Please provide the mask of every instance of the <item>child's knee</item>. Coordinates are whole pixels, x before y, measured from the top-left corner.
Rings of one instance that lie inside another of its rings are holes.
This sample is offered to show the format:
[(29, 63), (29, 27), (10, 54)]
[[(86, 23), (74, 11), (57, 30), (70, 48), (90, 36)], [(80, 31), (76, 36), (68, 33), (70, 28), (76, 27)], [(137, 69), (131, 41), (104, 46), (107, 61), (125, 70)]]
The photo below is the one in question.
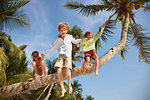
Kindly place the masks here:
[(66, 72), (67, 71), (69, 71), (71, 70), (67, 67), (65, 67)]

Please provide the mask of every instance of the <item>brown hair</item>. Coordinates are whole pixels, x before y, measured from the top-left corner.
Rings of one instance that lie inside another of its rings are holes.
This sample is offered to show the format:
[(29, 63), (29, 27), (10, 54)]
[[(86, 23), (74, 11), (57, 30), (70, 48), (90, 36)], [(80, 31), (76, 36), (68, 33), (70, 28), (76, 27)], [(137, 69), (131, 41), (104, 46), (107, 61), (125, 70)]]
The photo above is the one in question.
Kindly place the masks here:
[(92, 33), (92, 31), (87, 31), (84, 35), (86, 38), (88, 34)]
[(65, 22), (62, 22), (58, 24), (58, 30), (60, 30), (62, 28), (66, 28), (68, 32), (69, 28), (70, 28), (69, 23)]
[[(34, 51), (33, 53), (32, 51), (31, 57), (33, 58), (34, 57), (38, 57), (39, 55), (38, 51)], [(34, 61), (36, 60), (34, 59), (33, 59)]]

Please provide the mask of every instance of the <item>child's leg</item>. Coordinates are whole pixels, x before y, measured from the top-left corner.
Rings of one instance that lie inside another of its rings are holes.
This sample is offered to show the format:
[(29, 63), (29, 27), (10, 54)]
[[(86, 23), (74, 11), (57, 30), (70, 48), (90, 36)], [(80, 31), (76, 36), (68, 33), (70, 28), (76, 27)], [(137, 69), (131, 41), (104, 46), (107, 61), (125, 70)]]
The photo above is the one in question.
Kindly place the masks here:
[(58, 78), (60, 83), (61, 89), (61, 93), (62, 93), (60, 97), (63, 97), (65, 92), (63, 80), (62, 68), (58, 67), (57, 66)]
[(45, 74), (46, 70), (46, 66), (44, 61), (43, 59), (40, 63), (42, 72), (42, 76), (45, 76), (46, 72)]
[(72, 92), (71, 79), (71, 73), (70, 69), (66, 67), (65, 69), (67, 77), (68, 83), (68, 89), (70, 95)]
[(85, 60), (82, 66), (82, 70), (84, 73), (85, 69), (85, 65), (89, 63), (90, 61), (90, 57), (88, 55), (85, 59)]
[(96, 76), (100, 75), (98, 73), (98, 65), (99, 61), (98, 63), (98, 57), (97, 53), (93, 53), (95, 54), (92, 56), (95, 60), (94, 65), (95, 63), (95, 76)]
[(38, 75), (34, 78), (36, 79), (40, 76), (39, 73), (40, 72), (39, 68), (36, 64), (36, 62), (32, 62), (32, 65), (35, 71), (35, 73)]

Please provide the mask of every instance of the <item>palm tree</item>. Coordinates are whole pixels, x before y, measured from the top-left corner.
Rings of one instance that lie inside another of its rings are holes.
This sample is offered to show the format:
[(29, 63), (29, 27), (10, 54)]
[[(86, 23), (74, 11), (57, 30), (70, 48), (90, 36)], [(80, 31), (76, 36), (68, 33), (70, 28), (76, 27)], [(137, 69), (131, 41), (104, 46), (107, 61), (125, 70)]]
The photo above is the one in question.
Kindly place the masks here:
[(30, 77), (29, 72), (27, 68), (28, 61), (26, 61), (26, 56), (24, 50), (27, 46), (25, 45), (18, 47), (14, 44), (13, 44), (9, 35), (4, 32), (5, 31), (9, 29), (11, 30), (25, 26), (27, 26), (29, 29), (29, 21), (27, 17), (23, 12), (23, 10), (20, 10), (20, 8), (30, 1), (28, 0), (29, 1), (23, 0), (25, 1), (11, 0), (1, 0), (0, 3), (0, 40), (0, 78), (1, 82), (0, 83), (0, 87), (3, 86), (16, 83), (21, 81), (25, 81), (26, 79)]
[[(25, 14), (22, 12), (24, 11), (19, 9), (30, 1), (28, 0), (22, 0), (24, 1), (18, 0), (20, 1), (16, 0), (1, 0), (0, 3), (0, 7), (1, 5), (0, 10), (0, 34), (1, 44), (5, 44), (1, 42), (6, 42), (4, 43), (8, 45), (4, 45), (8, 47), (12, 46), (10, 45), (12, 44), (5, 39), (7, 36), (9, 41), (9, 35), (3, 32), (9, 29), (16, 29), (21, 27), (26, 26), (29, 28), (29, 20)], [(0, 72), (3, 72), (5, 68), (6, 70), (7, 64), (6, 66), (7, 58), (3, 50), (3, 48), (4, 47), (0, 46), (0, 63), (1, 61), (0, 66), (2, 71)], [(13, 46), (15, 46), (14, 44)]]
[[(3, 64), (3, 61), (2, 64), (4, 65), (0, 66), (1, 67), (1, 71), (2, 71), (0, 74), (1, 75), (0, 78), (3, 80), (0, 82), (0, 86), (3, 86), (18, 82), (23, 81), (25, 81), (21, 79), (21, 77), (21, 76), (24, 77), (27, 75), (21, 73), (27, 72), (27, 65), (28, 61), (27, 63), (26, 58), (24, 51), (24, 50), (26, 47), (26, 45), (21, 45), (23, 46), (18, 47), (10, 41), (8, 41), (12, 39), (10, 37), (6, 39), (6, 38), (1, 36), (0, 39), (1, 40), (0, 43), (0, 47), (2, 47), (2, 51), (6, 57), (8, 59), (5, 59), (6, 63)], [(18, 74), (21, 74), (19, 75), (20, 77), (20, 79), (19, 77), (18, 79)], [(1, 34), (3, 33), (3, 35), (5, 35), (2, 31)]]
[[(19, 0), (1, 0), (0, 3), (1, 8), (0, 9), (0, 78), (2, 81), (0, 82), (0, 86), (4, 86), (9, 84), (6, 81), (6, 73), (11, 73), (12, 69), (14, 69), (13, 67), (18, 66), (24, 65), (21, 67), (20, 68), (24, 68), (24, 66), (27, 66), (27, 62), (25, 63), (26, 58), (24, 53), (21, 51), (27, 46), (23, 46), (19, 48), (14, 44), (12, 43), (9, 35), (4, 32), (5, 31), (9, 29), (13, 29), (21, 27), (26, 26), (29, 28), (29, 21), (27, 17), (20, 8), (29, 2), (29, 0), (17, 1)], [(13, 72), (18, 73), (18, 69), (16, 69)], [(23, 72), (24, 69), (22, 69)], [(11, 77), (15, 74), (13, 73), (13, 75)], [(15, 65), (13, 64), (17, 64)], [(19, 64), (21, 65), (18, 65)], [(12, 66), (13, 65), (15, 66)], [(7, 71), (9, 72), (6, 72)]]
[(86, 100), (93, 100), (95, 99), (91, 96), (89, 96), (87, 95), (85, 99)]
[(1, 8), (0, 9), (0, 30), (3, 31), (7, 30), (8, 29), (15, 29), (26, 26), (29, 30), (29, 24), (30, 26), (29, 20), (26, 14), (24, 14), (23, 10), (20, 10), (20, 8), (27, 4), (30, 0), (1, 0), (0, 3)]
[[(150, 38), (148, 34), (141, 32), (143, 31), (143, 27), (142, 29), (141, 25), (137, 24), (134, 17), (135, 15), (134, 11), (141, 9), (139, 8), (144, 8), (144, 11), (150, 11), (150, 3), (149, 5), (150, 0), (102, 0), (101, 4), (97, 5), (85, 5), (81, 3), (72, 1), (68, 2), (64, 7), (66, 7), (73, 10), (73, 9), (78, 10), (80, 11), (78, 12), (84, 14), (82, 15), (87, 15), (87, 16), (91, 15), (95, 15), (101, 11), (113, 11), (112, 15), (109, 18), (106, 24), (116, 15), (115, 22), (119, 21), (118, 20), (122, 22), (122, 33), (125, 30), (129, 31), (128, 30), (128, 25), (130, 21), (130, 35), (127, 36), (130, 36), (132, 35), (132, 38), (128, 38), (131, 40), (129, 40), (130, 42), (133, 41), (135, 46), (136, 45), (139, 49), (139, 60), (141, 60), (145, 62), (146, 63), (150, 63), (150, 51), (149, 46)], [(125, 49), (124, 49), (120, 51), (121, 55), (125, 60), (124, 56), (124, 53), (128, 51)], [(124, 28), (125, 24), (123, 24), (127, 22), (127, 26), (125, 27)], [(129, 35), (129, 32), (128, 33)]]
[(75, 99), (75, 100), (79, 100), (80, 99), (81, 100), (82, 96), (81, 98), (82, 94), (82, 90), (81, 85), (78, 81), (79, 80), (74, 80), (72, 84), (73, 91), (71, 95), (71, 97)]

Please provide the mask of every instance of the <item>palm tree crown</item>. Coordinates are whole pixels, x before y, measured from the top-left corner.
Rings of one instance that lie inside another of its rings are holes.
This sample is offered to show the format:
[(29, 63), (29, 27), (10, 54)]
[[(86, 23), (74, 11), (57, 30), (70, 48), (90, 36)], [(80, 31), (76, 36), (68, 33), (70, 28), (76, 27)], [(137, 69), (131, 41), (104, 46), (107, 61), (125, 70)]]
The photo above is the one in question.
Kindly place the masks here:
[[(122, 26), (125, 18), (126, 14), (129, 14), (129, 20), (130, 24), (129, 26), (130, 30), (130, 34), (131, 35), (127, 35), (133, 37), (128, 39), (131, 39), (128, 41), (134, 41), (134, 45), (136, 45), (139, 49), (139, 60), (142, 61), (147, 62), (145, 63), (150, 63), (150, 48), (149, 44), (150, 42), (150, 38), (148, 32), (147, 34), (142, 32), (143, 30), (143, 29), (140, 24), (137, 24), (134, 17), (135, 15), (134, 11), (139, 10), (137, 9), (143, 8), (145, 12), (146, 11), (150, 11), (150, 0), (99, 0), (101, 1), (100, 4), (96, 5), (85, 5), (81, 3), (72, 1), (69, 2), (64, 5), (64, 7), (66, 7), (70, 9), (75, 9), (80, 11), (78, 12), (83, 14), (84, 15), (88, 15), (86, 16), (92, 15), (96, 15), (98, 12), (103, 11), (109, 11), (113, 12), (111, 16), (109, 16), (109, 18), (106, 24), (115, 16), (115, 22), (119, 21), (118, 20), (122, 22)], [(128, 51), (125, 49), (124, 48), (121, 52), (122, 57), (124, 58), (124, 53)], [(127, 46), (128, 42), (126, 45)], [(127, 33), (129, 34), (129, 32)]]

